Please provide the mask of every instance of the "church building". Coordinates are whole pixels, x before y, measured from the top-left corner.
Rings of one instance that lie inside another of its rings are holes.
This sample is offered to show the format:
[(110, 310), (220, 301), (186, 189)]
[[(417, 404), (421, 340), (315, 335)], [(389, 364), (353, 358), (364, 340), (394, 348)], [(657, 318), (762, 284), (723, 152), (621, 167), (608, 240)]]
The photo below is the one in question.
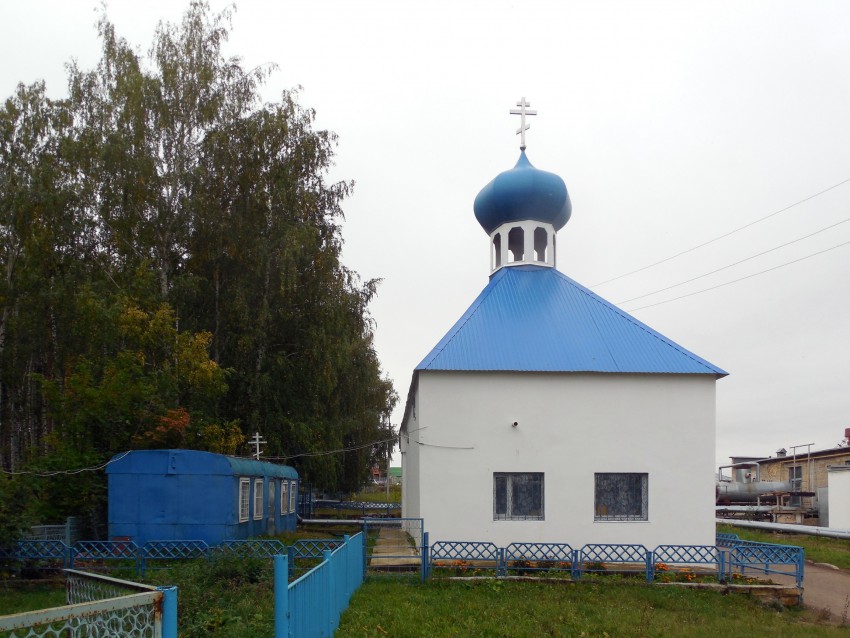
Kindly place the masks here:
[(400, 432), (403, 465), (402, 516), (422, 519), (432, 541), (491, 541), (502, 547), (514, 542), (560, 542), (579, 547), (587, 543), (639, 543), (651, 549), (660, 544), (714, 545), (715, 382), (727, 373), (655, 331), (557, 270), (557, 236), (571, 216), (571, 203), (564, 181), (557, 175), (533, 167), (525, 152), (526, 115), (533, 115), (523, 97), (516, 114), (522, 115), (520, 156), (515, 166), (495, 177), (474, 199), (474, 214), (490, 240), (490, 281), (449, 331), (414, 369)]

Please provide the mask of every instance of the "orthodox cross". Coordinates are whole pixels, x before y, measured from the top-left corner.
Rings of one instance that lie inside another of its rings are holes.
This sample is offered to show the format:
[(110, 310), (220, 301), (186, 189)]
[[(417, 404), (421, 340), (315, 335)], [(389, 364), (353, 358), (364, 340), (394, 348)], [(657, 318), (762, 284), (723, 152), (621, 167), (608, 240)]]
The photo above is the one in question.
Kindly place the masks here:
[(530, 123), (526, 124), (525, 116), (531, 116), (537, 114), (536, 110), (529, 110), (525, 107), (530, 107), (530, 103), (523, 97), (516, 105), (521, 108), (517, 109), (511, 109), (510, 114), (521, 116), (521, 126), (515, 133), (521, 135), (521, 141), (520, 150), (526, 150), (525, 132), (530, 128)]
[(254, 436), (248, 443), (256, 448), (252, 455), (256, 460), (260, 460), (260, 458), (262, 451), (260, 446), (265, 444), (266, 440), (258, 433), (260, 432), (255, 432)]

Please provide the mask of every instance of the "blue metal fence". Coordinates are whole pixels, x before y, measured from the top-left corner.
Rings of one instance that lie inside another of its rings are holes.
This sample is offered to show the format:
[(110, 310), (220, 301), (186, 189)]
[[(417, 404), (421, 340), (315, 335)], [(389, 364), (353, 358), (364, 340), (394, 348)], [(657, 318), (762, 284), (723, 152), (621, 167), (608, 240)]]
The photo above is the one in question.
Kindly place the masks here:
[(513, 543), (503, 549), (490, 542), (460, 541), (437, 541), (423, 553), (427, 558), (429, 576), (436, 569), (460, 571), (491, 569), (498, 575), (550, 572), (569, 573), (573, 579), (580, 579), (584, 573), (608, 572), (612, 571), (641, 573), (648, 582), (653, 582), (658, 572), (697, 568), (708, 574), (715, 574), (719, 582), (728, 582), (736, 574), (743, 576), (748, 572), (789, 576), (794, 578), (798, 588), (802, 586), (804, 575), (804, 550), (799, 547), (740, 540), (736, 535), (718, 535), (716, 546), (682, 545), (661, 545), (650, 551), (642, 545), (628, 544), (588, 544), (579, 549), (560, 543)]
[(351, 537), (345, 536), (342, 544), (334, 549), (324, 549), (322, 562), (293, 582), (288, 583), (289, 570), (287, 554), (275, 556), (275, 638), (288, 638), (293, 635), (298, 638), (331, 637), (338, 625), (340, 616), (347, 607), (351, 596), (364, 581), (362, 532)]
[(123, 568), (133, 570), (136, 574), (144, 575), (148, 569), (163, 565), (165, 561), (177, 560), (208, 559), (223, 556), (270, 559), (276, 555), (287, 552), (287, 548), (282, 541), (275, 539), (255, 539), (251, 540), (228, 541), (216, 546), (209, 546), (202, 540), (179, 541), (151, 541), (140, 547), (131, 541), (79, 541), (70, 547), (58, 540), (30, 540), (20, 541), (10, 550), (0, 551), (0, 561), (8, 564), (21, 563), (55, 569), (70, 569), (82, 566), (104, 570)]
[(709, 571), (715, 571), (719, 581), (724, 582), (727, 578), (724, 552), (715, 546), (679, 545), (660, 545), (652, 553), (652, 559), (650, 563), (650, 572), (648, 579), (653, 580), (659, 571), (668, 571), (682, 567), (697, 566)]
[(747, 571), (763, 574), (770, 574), (790, 576), (794, 576), (797, 587), (802, 587), (804, 576), (804, 552), (802, 548), (794, 546), (787, 546), (762, 543), (749, 543), (733, 546), (730, 551), (729, 560), (729, 571), (730, 577), (736, 570), (744, 577)]
[(513, 543), (504, 549), (502, 575), (507, 574), (506, 570), (512, 569), (520, 574), (531, 572), (567, 572), (571, 574), (575, 560), (575, 552), (570, 545), (563, 543)]

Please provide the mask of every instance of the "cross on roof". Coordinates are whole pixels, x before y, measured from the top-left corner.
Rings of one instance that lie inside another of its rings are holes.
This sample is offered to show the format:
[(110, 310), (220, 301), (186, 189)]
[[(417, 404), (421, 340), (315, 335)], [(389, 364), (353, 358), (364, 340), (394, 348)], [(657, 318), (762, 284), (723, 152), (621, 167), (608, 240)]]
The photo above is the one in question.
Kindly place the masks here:
[(530, 128), (530, 123), (526, 124), (525, 116), (530, 116), (538, 114), (536, 110), (529, 110), (525, 107), (531, 106), (523, 96), (516, 105), (521, 108), (517, 109), (511, 109), (510, 114), (521, 116), (521, 125), (515, 133), (521, 135), (521, 141), (520, 150), (526, 150), (525, 132)]

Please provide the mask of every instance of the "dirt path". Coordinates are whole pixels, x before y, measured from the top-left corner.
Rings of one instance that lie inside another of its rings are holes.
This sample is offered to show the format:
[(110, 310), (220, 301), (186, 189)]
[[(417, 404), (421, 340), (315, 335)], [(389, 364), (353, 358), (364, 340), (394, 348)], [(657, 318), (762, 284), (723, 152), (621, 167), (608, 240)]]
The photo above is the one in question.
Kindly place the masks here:
[(829, 610), (833, 621), (850, 623), (850, 572), (818, 564), (807, 563), (805, 567), (804, 590), (804, 603), (806, 607), (818, 610)]

